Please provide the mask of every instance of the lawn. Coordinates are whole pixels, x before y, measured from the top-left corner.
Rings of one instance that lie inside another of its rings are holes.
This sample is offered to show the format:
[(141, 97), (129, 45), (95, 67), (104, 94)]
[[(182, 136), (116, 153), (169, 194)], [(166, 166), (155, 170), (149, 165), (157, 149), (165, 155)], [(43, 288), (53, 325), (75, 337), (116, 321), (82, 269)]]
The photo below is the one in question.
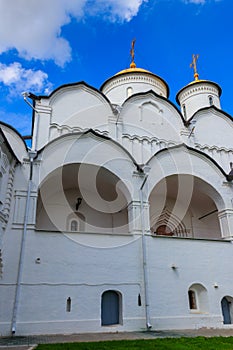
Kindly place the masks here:
[(233, 350), (233, 337), (214, 337), (210, 338), (200, 337), (194, 338), (170, 338), (147, 340), (131, 340), (115, 341), (111, 341), (80, 343), (51, 344), (39, 345), (35, 350), (113, 350), (135, 350), (151, 350), (153, 349), (166, 350), (229, 350), (229, 349)]

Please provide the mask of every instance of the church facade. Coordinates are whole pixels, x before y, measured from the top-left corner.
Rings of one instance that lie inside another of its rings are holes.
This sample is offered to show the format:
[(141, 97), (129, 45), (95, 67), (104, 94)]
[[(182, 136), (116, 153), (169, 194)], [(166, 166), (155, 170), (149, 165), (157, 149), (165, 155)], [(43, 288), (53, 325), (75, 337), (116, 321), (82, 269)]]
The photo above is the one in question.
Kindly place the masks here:
[(98, 90), (83, 82), (63, 85), (47, 96), (25, 94), (24, 98), (30, 103), (33, 113), (32, 147), (28, 149), (22, 137), (10, 126), (0, 122), (1, 153), (0, 192), (0, 335), (8, 335), (132, 331), (139, 330), (186, 329), (232, 327), (233, 319), (233, 285), (232, 281), (233, 249), (232, 241), (233, 235), (233, 120), (220, 106), (221, 89), (215, 82), (200, 80), (195, 70), (195, 80), (179, 91), (177, 97), (178, 109), (169, 99), (169, 87), (161, 77), (138, 67), (132, 62), (130, 67), (109, 78)]

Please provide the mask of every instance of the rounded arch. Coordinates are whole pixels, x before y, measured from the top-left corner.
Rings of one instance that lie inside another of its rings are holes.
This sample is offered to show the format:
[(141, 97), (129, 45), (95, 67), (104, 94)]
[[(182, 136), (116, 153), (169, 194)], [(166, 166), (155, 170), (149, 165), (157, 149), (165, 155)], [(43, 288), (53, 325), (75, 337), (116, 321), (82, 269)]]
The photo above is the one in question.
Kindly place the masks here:
[(188, 230), (185, 225), (183, 221), (179, 221), (181, 220), (173, 214), (166, 206), (159, 217), (153, 216), (151, 218), (151, 230), (152, 234), (160, 235), (165, 236), (176, 236), (187, 237), (187, 234)]
[(135, 160), (126, 149), (115, 141), (106, 136), (101, 135), (90, 129), (85, 132), (69, 134), (64, 135), (52, 141), (39, 152), (38, 159), (43, 162), (40, 168), (38, 185), (40, 185), (50, 173), (64, 165), (76, 163), (83, 164), (81, 163), (88, 164), (101, 168), (101, 167), (105, 168), (120, 178), (127, 189), (127, 196), (129, 201), (131, 200), (132, 192), (132, 179), (131, 175), (134, 170), (142, 171), (140, 167)]
[[(150, 193), (149, 199), (150, 207), (150, 225), (152, 234), (188, 238), (222, 239), (222, 235), (220, 225), (218, 214), (219, 209), (218, 194), (215, 189), (201, 179), (190, 175), (180, 174), (182, 175), (170, 175), (160, 180), (154, 187)], [(160, 227), (164, 225), (164, 230)]]
[(184, 145), (178, 145), (180, 146), (171, 147), (158, 152), (149, 160), (147, 164), (150, 168), (150, 172), (148, 178), (148, 197), (149, 197), (154, 187), (162, 180), (170, 176), (177, 175), (179, 184), (182, 185), (181, 180), (183, 176), (186, 176), (186, 186), (192, 187), (190, 192), (192, 192), (193, 185), (193, 179), (199, 179), (205, 186), (206, 194), (213, 199), (218, 209), (219, 210), (224, 209), (228, 200), (225, 196), (224, 189), (221, 182), (227, 180), (227, 176), (222, 168), (217, 163), (204, 153), (193, 149)]
[(38, 99), (43, 99), (41, 98), (53, 100), (54, 99), (58, 96), (66, 92), (67, 91), (79, 89), (83, 89), (81, 90), (92, 92), (90, 93), (94, 94), (104, 101), (108, 103), (109, 107), (109, 108), (113, 109), (112, 108), (111, 104), (108, 98), (99, 90), (83, 81), (79, 82), (67, 84), (64, 84), (60, 86), (51, 92), (50, 95), (47, 96), (43, 95), (38, 96)]
[(60, 167), (49, 173), (40, 185), (39, 190), (37, 207), (36, 224), (37, 229), (50, 230), (64, 232), (70, 231), (101, 232), (110, 232), (129, 233), (128, 220), (128, 206), (130, 199), (127, 187), (119, 177), (104, 167), (98, 167), (92, 164), (78, 163), (72, 163)]
[(208, 313), (209, 311), (208, 295), (207, 290), (203, 284), (199, 283), (193, 283), (188, 289), (188, 294), (187, 292), (188, 299), (188, 303), (190, 312), (204, 313)]

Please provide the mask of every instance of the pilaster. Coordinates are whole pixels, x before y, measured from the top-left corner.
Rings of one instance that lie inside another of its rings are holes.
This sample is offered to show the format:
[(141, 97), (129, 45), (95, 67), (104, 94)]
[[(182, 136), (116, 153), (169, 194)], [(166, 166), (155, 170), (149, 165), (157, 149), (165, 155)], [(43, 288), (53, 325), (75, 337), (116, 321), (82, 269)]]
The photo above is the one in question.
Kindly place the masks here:
[(233, 239), (233, 209), (227, 209), (220, 211), (218, 214), (221, 230), (222, 238), (227, 239)]

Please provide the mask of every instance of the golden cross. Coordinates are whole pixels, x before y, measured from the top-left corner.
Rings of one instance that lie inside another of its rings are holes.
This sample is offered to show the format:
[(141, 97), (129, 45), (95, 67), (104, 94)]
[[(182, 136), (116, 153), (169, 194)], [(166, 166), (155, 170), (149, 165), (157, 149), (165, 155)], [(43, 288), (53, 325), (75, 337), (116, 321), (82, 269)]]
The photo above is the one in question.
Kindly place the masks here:
[(190, 65), (190, 67), (194, 69), (194, 76), (195, 80), (198, 80), (199, 76), (199, 74), (197, 72), (197, 61), (199, 57), (199, 55), (197, 54), (195, 55), (194, 53), (192, 56), (192, 61)]
[(131, 48), (130, 52), (131, 58), (131, 62), (130, 66), (131, 68), (135, 68), (136, 66), (135, 62), (134, 61), (135, 53), (134, 48), (136, 40), (137, 39), (133, 39), (131, 43)]

